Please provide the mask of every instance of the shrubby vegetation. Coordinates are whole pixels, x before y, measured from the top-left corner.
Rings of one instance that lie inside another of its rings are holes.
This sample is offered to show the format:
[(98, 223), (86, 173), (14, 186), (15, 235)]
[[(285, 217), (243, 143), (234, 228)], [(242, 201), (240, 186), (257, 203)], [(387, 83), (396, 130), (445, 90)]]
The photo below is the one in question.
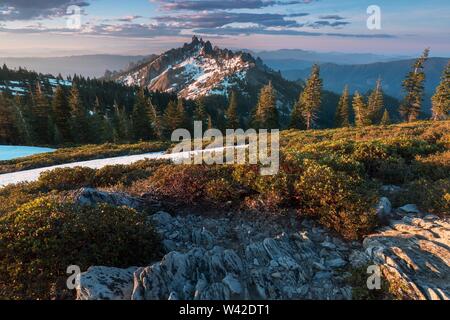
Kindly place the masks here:
[(0, 218), (0, 298), (15, 299), (58, 299), (71, 298), (73, 294), (66, 287), (66, 268), (71, 265), (78, 265), (83, 271), (93, 265), (105, 265), (121, 267), (147, 264), (160, 255), (160, 244), (158, 236), (144, 215), (128, 208), (117, 208), (104, 205), (97, 207), (78, 207), (69, 203), (62, 204), (49, 197), (42, 197), (29, 202)]
[[(129, 166), (111, 166), (98, 170), (82, 168), (63, 169), (43, 174), (37, 182), (10, 186), (0, 189), (0, 254), (6, 258), (1, 260), (0, 276), (12, 279), (0, 294), (6, 296), (5, 290), (12, 291), (17, 298), (51, 297), (59, 296), (58, 286), (59, 268), (73, 263), (71, 253), (64, 257), (74, 241), (84, 243), (87, 249), (79, 248), (82, 259), (74, 261), (86, 267), (92, 264), (110, 264), (115, 265), (138, 264), (137, 257), (152, 258), (139, 251), (139, 255), (132, 251), (139, 247), (149, 248), (145, 254), (156, 253), (157, 239), (142, 236), (149, 226), (143, 226), (144, 216), (132, 210), (106, 207), (94, 208), (78, 208), (70, 203), (71, 190), (88, 187), (127, 192), (131, 194), (159, 200), (171, 208), (195, 208), (197, 212), (226, 212), (237, 210), (263, 215), (281, 215), (295, 211), (299, 219), (310, 217), (347, 239), (361, 239), (379, 225), (374, 208), (380, 196), (387, 195), (396, 207), (413, 202), (422, 210), (439, 215), (450, 215), (450, 121), (433, 122), (429, 121), (387, 126), (308, 131), (290, 130), (281, 133), (281, 160), (279, 174), (272, 176), (260, 176), (258, 165), (230, 165), (218, 166), (196, 165), (177, 165), (164, 161), (142, 161)], [(395, 183), (402, 188), (398, 193), (384, 193), (381, 186)], [(25, 285), (30, 278), (37, 275), (43, 279), (32, 283), (43, 283), (47, 287), (30, 287)], [(126, 253), (120, 256), (108, 249), (117, 245)], [(141, 235), (132, 241), (125, 234)], [(40, 272), (50, 267), (53, 273)], [(72, 233), (81, 228), (80, 236)], [(64, 239), (57, 244), (54, 239)]]

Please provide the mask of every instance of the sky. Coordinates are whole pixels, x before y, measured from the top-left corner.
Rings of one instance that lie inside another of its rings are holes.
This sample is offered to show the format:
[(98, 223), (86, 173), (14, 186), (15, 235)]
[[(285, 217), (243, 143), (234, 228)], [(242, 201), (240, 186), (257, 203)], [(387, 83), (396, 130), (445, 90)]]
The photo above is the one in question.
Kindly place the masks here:
[[(450, 0), (444, 0), (183, 0), (129, 0), (125, 1), (103, 0), (0, 0), (0, 56), (20, 56), (25, 57), (100, 54), (147, 55), (153, 53), (159, 53), (187, 42), (194, 34), (209, 40), (214, 44), (232, 49), (249, 49), (255, 51), (285, 49), (300, 49), (324, 52), (372, 53), (390, 55), (416, 55), (429, 46), (433, 56), (450, 56)], [(368, 11), (371, 6), (377, 8)]]

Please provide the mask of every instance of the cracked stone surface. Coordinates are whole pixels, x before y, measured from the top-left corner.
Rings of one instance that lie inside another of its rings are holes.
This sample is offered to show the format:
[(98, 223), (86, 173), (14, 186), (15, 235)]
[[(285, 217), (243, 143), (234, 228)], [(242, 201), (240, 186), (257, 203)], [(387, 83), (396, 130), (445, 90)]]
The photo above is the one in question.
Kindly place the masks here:
[(382, 266), (383, 273), (390, 282), (396, 284), (398, 295), (416, 299), (448, 300), (450, 296), (450, 226), (449, 219), (442, 218), (432, 215), (422, 215), (417, 213), (417, 208), (411, 204), (402, 208), (402, 210), (411, 212), (405, 215), (399, 220), (394, 220), (386, 227), (376, 234), (371, 235), (364, 240), (364, 247), (374, 262)]
[[(148, 265), (126, 269), (103, 267), (92, 267), (81, 275), (78, 298), (84, 300), (108, 299), (165, 300), (292, 299), (352, 299), (352, 289), (348, 284), (349, 269), (377, 263), (398, 296), (415, 299), (448, 299), (450, 295), (450, 219), (420, 213), (415, 205), (407, 205), (392, 211), (387, 198), (382, 200), (380, 208), (388, 219), (386, 225), (367, 237), (363, 242), (345, 242), (311, 221), (281, 223), (276, 219), (249, 218), (235, 215), (211, 217), (199, 215), (171, 215), (162, 211), (149, 217), (154, 223), (162, 239), (166, 254), (160, 261), (149, 261)], [(122, 205), (141, 205), (140, 200), (117, 194), (97, 193), (89, 190), (88, 205), (100, 202)]]

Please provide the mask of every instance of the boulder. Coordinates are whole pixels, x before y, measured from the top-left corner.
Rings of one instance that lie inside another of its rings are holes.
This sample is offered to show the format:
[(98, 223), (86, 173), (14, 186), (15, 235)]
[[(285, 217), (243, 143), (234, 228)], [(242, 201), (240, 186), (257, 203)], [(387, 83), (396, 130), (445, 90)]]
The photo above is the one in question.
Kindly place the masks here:
[(409, 214), (409, 213), (418, 214), (420, 213), (420, 211), (417, 206), (418, 205), (412, 204), (408, 204), (403, 206), (397, 209), (400, 211)]
[(392, 207), (391, 203), (388, 198), (384, 197), (382, 197), (379, 201), (377, 207), (376, 212), (379, 219), (382, 223), (388, 223), (392, 215)]
[(79, 287), (77, 290), (77, 300), (130, 300), (133, 292), (133, 273), (139, 268), (133, 267), (127, 269), (123, 269), (108, 267), (92, 267), (80, 275), (80, 282)]
[(113, 193), (100, 191), (96, 189), (90, 188), (82, 188), (74, 193), (74, 199), (75, 203), (81, 206), (95, 206), (101, 204), (107, 204), (120, 207), (123, 206), (129, 207), (137, 210), (141, 210), (143, 208), (144, 202), (141, 200), (122, 193)]

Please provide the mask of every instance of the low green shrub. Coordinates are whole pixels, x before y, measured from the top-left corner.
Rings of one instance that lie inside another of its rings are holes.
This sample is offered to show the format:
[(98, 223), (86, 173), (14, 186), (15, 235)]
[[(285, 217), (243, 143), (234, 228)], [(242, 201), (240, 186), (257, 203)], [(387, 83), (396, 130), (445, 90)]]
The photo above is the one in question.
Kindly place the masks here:
[(294, 186), (295, 194), (298, 204), (298, 210), (300, 214), (317, 218), (324, 226), (334, 230), (347, 239), (358, 239), (370, 232), (377, 224), (377, 219), (375, 209), (377, 198), (376, 187), (363, 180), (354, 178), (344, 173), (335, 171), (328, 167), (311, 160), (306, 160), (304, 163), (305, 168), (301, 176)]
[(17, 299), (56, 299), (71, 298), (73, 294), (65, 288), (67, 266), (76, 265), (84, 270), (93, 265), (124, 267), (135, 265), (147, 265), (160, 255), (160, 241), (152, 225), (145, 216), (129, 208), (117, 208), (104, 205), (97, 207), (77, 207), (71, 204), (60, 204), (48, 198), (39, 198), (0, 218), (0, 298)]
[(94, 169), (83, 167), (76, 167), (74, 168), (59, 168), (49, 171), (43, 172), (38, 179), (38, 183), (43, 190), (58, 190), (56, 191), (72, 190), (84, 187), (93, 186), (96, 172)]
[(231, 168), (226, 166), (190, 165), (177, 165), (172, 164), (160, 166), (148, 180), (138, 182), (136, 189), (147, 192), (152, 193), (157, 196), (172, 200), (181, 204), (188, 204), (193, 205), (201, 203), (210, 202), (221, 206), (227, 195), (229, 201), (233, 201), (233, 195), (238, 194), (239, 190), (233, 182), (231, 178)]
[(392, 202), (397, 206), (401, 206), (405, 204), (412, 203), (417, 204), (421, 210), (441, 216), (450, 215), (450, 178), (442, 179), (434, 181), (429, 179), (421, 178), (422, 179), (415, 180), (405, 185), (403, 191), (392, 196)]
[(130, 165), (121, 165), (107, 166), (100, 169), (96, 170), (94, 178), (94, 187), (108, 187), (117, 185), (130, 186), (134, 181), (145, 179), (152, 175), (155, 170), (162, 165), (167, 163), (167, 161), (143, 160)]

